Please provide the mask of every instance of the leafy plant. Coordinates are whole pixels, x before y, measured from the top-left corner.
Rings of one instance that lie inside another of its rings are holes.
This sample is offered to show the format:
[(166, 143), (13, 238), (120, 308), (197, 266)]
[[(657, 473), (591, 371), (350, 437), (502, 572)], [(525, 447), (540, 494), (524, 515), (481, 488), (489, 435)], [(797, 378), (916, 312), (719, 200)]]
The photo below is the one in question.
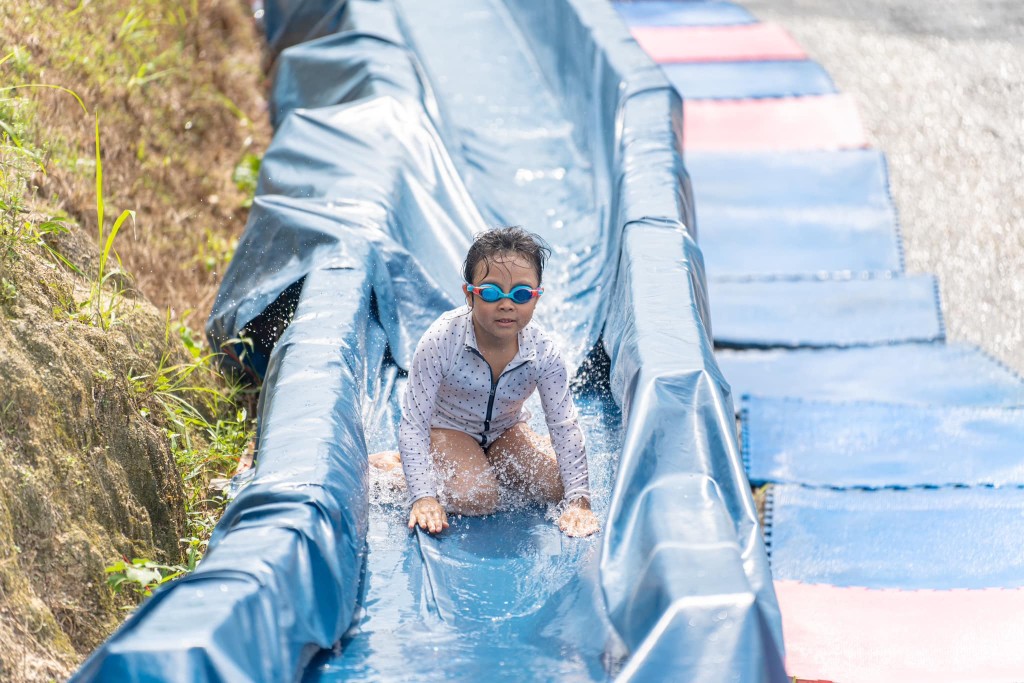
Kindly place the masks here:
[(242, 203), (243, 208), (251, 207), (253, 202), (258, 181), (261, 162), (260, 156), (250, 153), (245, 153), (232, 172), (232, 180), (240, 191), (246, 193), (247, 197)]
[(151, 595), (154, 589), (188, 572), (188, 568), (181, 565), (163, 565), (147, 559), (135, 558), (129, 562), (126, 557), (105, 569), (107, 584), (115, 593), (120, 593), (127, 585), (137, 596), (146, 597)]

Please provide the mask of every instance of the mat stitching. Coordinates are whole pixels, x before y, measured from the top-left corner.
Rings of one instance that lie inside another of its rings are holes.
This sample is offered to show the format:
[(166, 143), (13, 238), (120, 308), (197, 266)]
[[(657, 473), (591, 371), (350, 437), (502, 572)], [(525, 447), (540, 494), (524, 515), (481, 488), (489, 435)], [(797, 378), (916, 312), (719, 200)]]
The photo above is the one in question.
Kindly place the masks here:
[(749, 413), (748, 406), (745, 401), (746, 396), (741, 396), (740, 426), (741, 430), (741, 457), (744, 469), (749, 478), (750, 468), (749, 428), (748, 430)]
[(1024, 384), (1024, 377), (1001, 360), (991, 354), (986, 350), (978, 346), (971, 344), (967, 345), (973, 348), (979, 352), (986, 358), (1015, 378), (1020, 383)]
[(939, 338), (945, 341), (947, 334), (941, 301), (939, 281), (937, 276), (932, 275), (933, 281), (933, 289), (938, 321)]
[(765, 480), (765, 483), (774, 486), (780, 485), (812, 490), (879, 492), (895, 491), (946, 490), (954, 490), (958, 489), (967, 490), (975, 489), (994, 490), (1024, 490), (1024, 483), (1016, 484), (1004, 484), (978, 483), (970, 484), (953, 482), (940, 484), (877, 485), (849, 485), (827, 484), (811, 484), (794, 481)]
[(768, 485), (765, 495), (764, 513), (763, 517), (764, 521), (763, 529), (764, 543), (769, 564), (771, 569), (772, 557), (773, 528), (774, 520), (774, 485)]
[(822, 271), (798, 273), (776, 273), (729, 275), (711, 275), (708, 279), (713, 282), (731, 283), (780, 282), (802, 282), (806, 281), (829, 282), (861, 281), (881, 279), (896, 279), (905, 276), (902, 272), (894, 270), (864, 271), (857, 271), (841, 270), (839, 271)]
[(906, 268), (904, 246), (901, 221), (899, 211), (892, 192), (888, 158), (884, 151), (879, 150), (881, 159), (885, 191), (889, 201), (890, 210), (892, 214), (900, 267), (901, 272), (905, 272)]
[(900, 407), (919, 410), (938, 410), (961, 413), (998, 413), (1006, 411), (1024, 411), (1024, 406), (1019, 405), (1009, 406), (952, 406), (906, 403), (876, 400), (838, 399), (810, 399), (794, 396), (762, 396), (755, 394), (742, 394), (741, 400), (748, 403), (765, 402), (786, 402), (808, 404), (823, 404), (833, 406), (859, 406)]
[(727, 338), (723, 339), (716, 337), (714, 341), (715, 348), (730, 350), (798, 350), (803, 349), (824, 350), (864, 349), (869, 348), (906, 345), (941, 344), (945, 342), (944, 336), (931, 336), (929, 337), (911, 337), (878, 341), (856, 342), (823, 342), (819, 343), (806, 341), (792, 343), (767, 341), (763, 342), (753, 341), (734, 341)]

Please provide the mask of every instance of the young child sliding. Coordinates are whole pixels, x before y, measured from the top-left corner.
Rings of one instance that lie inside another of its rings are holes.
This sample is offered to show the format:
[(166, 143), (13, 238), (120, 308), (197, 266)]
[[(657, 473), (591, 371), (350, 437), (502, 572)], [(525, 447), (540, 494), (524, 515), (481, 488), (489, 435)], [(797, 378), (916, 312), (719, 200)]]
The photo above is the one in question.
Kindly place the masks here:
[[(409, 374), (399, 433), (400, 458), (412, 504), (408, 527), (418, 526), (433, 534), (448, 528), (447, 513), (484, 516), (498, 510), (500, 485), (537, 502), (560, 502), (559, 528), (569, 536), (587, 536), (599, 530), (599, 522), (591, 509), (585, 443), (571, 394), (569, 372), (552, 339), (531, 319), (540, 296), (542, 271), (550, 249), (536, 236), (516, 226), (482, 232), (471, 246), (463, 268), (466, 305), (446, 313), (433, 323), (417, 346)], [(522, 406), (534, 391), (539, 391), (554, 454), (547, 452), (540, 437), (528, 426), (529, 413)], [(388, 453), (372, 456), (371, 463), (382, 468)]]

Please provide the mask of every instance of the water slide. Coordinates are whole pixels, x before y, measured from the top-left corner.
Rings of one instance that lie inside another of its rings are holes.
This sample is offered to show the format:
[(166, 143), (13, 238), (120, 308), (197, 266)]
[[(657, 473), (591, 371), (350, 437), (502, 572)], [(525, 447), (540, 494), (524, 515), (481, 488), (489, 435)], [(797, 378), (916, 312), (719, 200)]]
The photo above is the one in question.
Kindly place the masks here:
[[(679, 95), (605, 0), (332, 0), (272, 0), (263, 9), (273, 80), (270, 107), (276, 135), (263, 161), (257, 199), (208, 324), (212, 342), (227, 345), (233, 365), (262, 379), (256, 475), (226, 510), (198, 570), (158, 592), (83, 664), (73, 680), (264, 681), (596, 680), (785, 681), (780, 615), (737, 438), (733, 398), (713, 356), (703, 256), (697, 246), (693, 199), (682, 156), (683, 111)], [(485, 518), (459, 518), (439, 537), (406, 530), (402, 498), (367, 469), (367, 453), (395, 446), (399, 399), (415, 343), (436, 315), (458, 304), (460, 263), (475, 231), (518, 223), (543, 235), (554, 248), (538, 318), (555, 333), (577, 374), (577, 400), (587, 438), (594, 501), (604, 528), (596, 538), (572, 539), (559, 534), (549, 509), (521, 507)]]

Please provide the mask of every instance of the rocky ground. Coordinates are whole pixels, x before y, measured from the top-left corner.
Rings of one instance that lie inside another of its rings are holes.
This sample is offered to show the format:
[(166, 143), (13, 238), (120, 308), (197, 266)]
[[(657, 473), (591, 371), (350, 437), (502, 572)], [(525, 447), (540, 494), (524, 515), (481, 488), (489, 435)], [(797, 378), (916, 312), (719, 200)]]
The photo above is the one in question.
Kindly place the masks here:
[(900, 214), (908, 270), (939, 275), (949, 340), (973, 342), (1024, 374), (1024, 3), (1015, 0), (751, 0), (742, 3), (762, 20), (780, 23), (829, 71), (839, 88), (855, 97), (871, 142), (888, 154), (893, 194)]

